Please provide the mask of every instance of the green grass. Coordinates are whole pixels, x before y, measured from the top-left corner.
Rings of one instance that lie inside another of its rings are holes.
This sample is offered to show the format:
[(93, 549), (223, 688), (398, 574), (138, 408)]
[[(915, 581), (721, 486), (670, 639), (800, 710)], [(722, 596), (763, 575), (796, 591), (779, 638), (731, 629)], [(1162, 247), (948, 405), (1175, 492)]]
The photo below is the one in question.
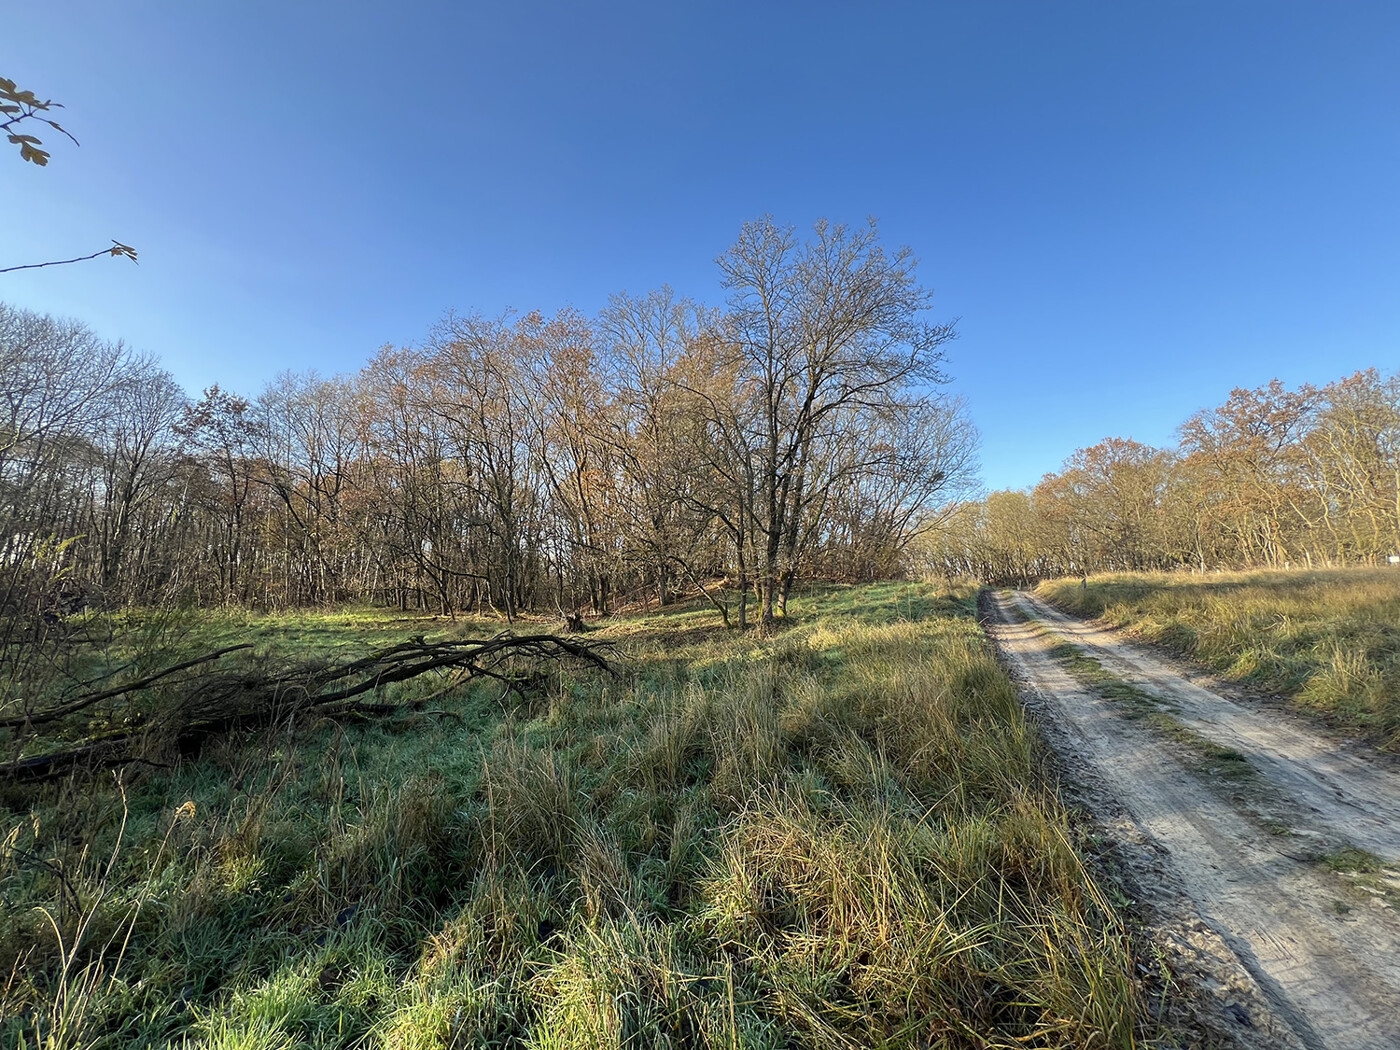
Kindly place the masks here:
[[(789, 620), (768, 640), (726, 632), (699, 606), (614, 623), (601, 630), (628, 654), (618, 678), (564, 671), (528, 701), (502, 701), (498, 687), (473, 686), (434, 702), (439, 713), (227, 738), (171, 772), (130, 772), (122, 790), (109, 777), (5, 795), (0, 853), (0, 1043), (33, 1047), (587, 1047), (1132, 1047), (1142, 1039), (1133, 959), (1123, 927), (1076, 851), (1068, 818), (1041, 774), (1037, 740), (976, 622), (973, 595), (913, 584), (821, 589), (795, 600)], [(256, 631), (268, 646), (369, 646), (432, 628), (358, 612), (285, 618), (216, 618), (188, 627), (191, 647)]]
[[(209, 650), (250, 641), (262, 652), (294, 657), (308, 652), (331, 653), (349, 649), (368, 649), (387, 645), (418, 635), (439, 638), (477, 636), (509, 627), (504, 619), (463, 616), (453, 619), (433, 614), (355, 607), (341, 609), (270, 612), (183, 609), (163, 612), (138, 610), (114, 614), (114, 632), (118, 647), (137, 649), (146, 638), (158, 638), (163, 651), (174, 645), (193, 650)], [(538, 626), (527, 622), (516, 627), (531, 628)]]
[(1318, 571), (1265, 571), (1199, 576), (1184, 574), (1129, 574), (1092, 577), (1084, 589), (1077, 579), (1042, 582), (1036, 593), (1071, 612), (1103, 620), (1136, 636), (1194, 659), (1222, 677), (1286, 697), (1296, 706), (1319, 713), (1338, 727), (1367, 734), (1388, 750), (1400, 747), (1400, 569), (1341, 569)]
[(1355, 847), (1347, 846), (1333, 851), (1321, 857), (1320, 861), (1331, 871), (1343, 873), (1373, 874), (1384, 870), (1384, 865), (1380, 858), (1370, 852)]
[[(1379, 857), (1368, 851), (1351, 846), (1343, 846), (1317, 856), (1316, 862), (1328, 871), (1344, 878), (1353, 892), (1349, 894), (1353, 902), (1364, 904), (1378, 900), (1393, 908), (1400, 897), (1400, 881), (1393, 866), (1389, 866)], [(1334, 901), (1333, 905), (1340, 915), (1349, 912), (1352, 907), (1341, 901)]]

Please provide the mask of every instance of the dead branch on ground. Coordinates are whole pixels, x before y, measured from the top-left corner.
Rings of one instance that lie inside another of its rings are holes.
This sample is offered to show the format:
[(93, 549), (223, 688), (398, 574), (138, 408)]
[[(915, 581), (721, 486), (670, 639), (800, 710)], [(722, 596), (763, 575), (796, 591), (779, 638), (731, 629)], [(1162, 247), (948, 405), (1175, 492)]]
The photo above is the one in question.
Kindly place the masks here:
[[(230, 646), (135, 679), (81, 695), (56, 706), (0, 721), (0, 728), (26, 735), (37, 725), (63, 729), (63, 722), (117, 698), (130, 698), (149, 689), (178, 687), (178, 698), (151, 715), (131, 715), (119, 731), (40, 754), (23, 757), (0, 767), (0, 779), (47, 780), (80, 769), (150, 762), (152, 750), (191, 756), (212, 736), (234, 730), (295, 723), (309, 714), (320, 718), (381, 717), (419, 708), (468, 680), (484, 677), (500, 682), (508, 692), (521, 693), (540, 679), (537, 669), (520, 670), (515, 664), (568, 661), (612, 673), (611, 645), (582, 642), (552, 634), (518, 635), (505, 631), (488, 639), (429, 642), (419, 638), (389, 646), (362, 658), (338, 661), (306, 661), (276, 670), (257, 665), (217, 668), (176, 678), (252, 646)], [(411, 701), (377, 702), (369, 699), (387, 686), (434, 673), (453, 676), (448, 686)]]

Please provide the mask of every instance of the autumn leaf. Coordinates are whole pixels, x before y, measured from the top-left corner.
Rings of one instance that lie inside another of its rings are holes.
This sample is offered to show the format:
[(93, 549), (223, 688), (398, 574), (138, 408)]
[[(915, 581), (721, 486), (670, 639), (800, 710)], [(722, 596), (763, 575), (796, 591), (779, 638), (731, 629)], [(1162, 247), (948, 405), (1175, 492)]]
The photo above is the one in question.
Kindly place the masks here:
[(35, 148), (32, 144), (25, 142), (20, 143), (22, 160), (30, 161), (40, 166), (46, 166), (50, 155), (47, 151)]

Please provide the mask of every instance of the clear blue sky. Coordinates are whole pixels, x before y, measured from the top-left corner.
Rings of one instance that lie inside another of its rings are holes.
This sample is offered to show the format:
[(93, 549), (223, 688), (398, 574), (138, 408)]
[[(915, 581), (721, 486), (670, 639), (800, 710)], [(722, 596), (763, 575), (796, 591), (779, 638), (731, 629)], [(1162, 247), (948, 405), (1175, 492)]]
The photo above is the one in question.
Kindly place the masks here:
[(789, 223), (879, 217), (886, 240), (913, 246), (941, 318), (962, 318), (949, 366), (983, 433), (985, 480), (990, 487), (1030, 485), (1075, 448), (1115, 434), (1163, 444), (1190, 411), (1219, 402), (1234, 385), (1327, 380), (1366, 366), (1400, 366), (1400, 3), (1165, 2), (536, 4), (45, 1), (7, 12), (1, 73), (67, 105), (62, 118), (83, 146), (54, 141), (50, 167), (1, 162), (0, 266), (76, 254), (118, 238), (140, 249), (140, 266), (116, 259), (0, 277), (0, 300), (72, 317), (157, 355), (193, 391), (213, 382), (251, 394), (280, 369), (352, 372), (381, 344), (416, 342), (445, 310), (599, 308), (610, 292), (670, 285), (704, 300), (721, 300), (713, 260), (746, 220), (768, 212)]

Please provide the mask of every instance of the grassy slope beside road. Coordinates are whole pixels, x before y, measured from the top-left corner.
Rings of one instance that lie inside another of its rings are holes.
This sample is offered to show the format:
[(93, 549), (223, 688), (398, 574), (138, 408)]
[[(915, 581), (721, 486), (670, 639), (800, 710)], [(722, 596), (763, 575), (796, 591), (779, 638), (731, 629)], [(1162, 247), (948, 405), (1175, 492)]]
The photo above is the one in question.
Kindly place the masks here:
[(1224, 678), (1285, 696), (1296, 705), (1324, 714), (1335, 726), (1368, 734), (1389, 750), (1400, 746), (1400, 571), (1379, 568), (1309, 571), (1263, 571), (1198, 576), (1183, 574), (1118, 574), (1093, 577), (1083, 589), (1078, 579), (1046, 581), (1035, 593), (1078, 615), (1098, 618), (1131, 634), (1196, 660)]
[[(620, 678), (562, 672), (529, 701), (501, 703), (499, 689), (480, 684), (391, 722), (315, 726), (218, 742), (171, 773), (131, 775), (124, 802), (111, 780), (11, 793), (4, 799), (0, 883), (0, 1042), (50, 1046), (333, 1047), (821, 1046), (1131, 1047), (1140, 1014), (1124, 931), (1073, 848), (1065, 814), (1040, 775), (1035, 737), (974, 618), (973, 598), (913, 584), (824, 590), (795, 604), (793, 622), (769, 641), (715, 630), (713, 613), (698, 609), (616, 622), (605, 630), (629, 655)], [(350, 619), (344, 639), (385, 635)], [(312, 625), (324, 643), (339, 629), (325, 619)]]

